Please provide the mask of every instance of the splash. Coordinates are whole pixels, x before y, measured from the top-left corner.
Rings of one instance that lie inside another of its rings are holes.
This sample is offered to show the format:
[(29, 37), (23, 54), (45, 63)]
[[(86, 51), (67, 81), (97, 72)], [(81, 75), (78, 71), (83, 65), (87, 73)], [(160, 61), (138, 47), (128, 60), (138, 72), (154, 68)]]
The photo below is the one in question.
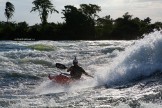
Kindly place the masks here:
[(135, 41), (136, 42), (132, 45), (128, 47), (115, 58), (114, 58), (113, 62), (109, 65), (107, 71), (103, 74), (105, 74), (102, 79), (107, 79), (102, 82), (105, 83), (109, 86), (112, 85), (118, 85), (126, 83), (135, 81), (139, 79), (142, 79), (151, 75), (158, 71), (162, 71), (162, 33), (161, 35), (160, 31), (155, 31), (155, 32), (145, 36), (143, 39)]
[(86, 89), (91, 87), (95, 87), (96, 86), (96, 82), (92, 79), (90, 78), (88, 79), (83, 79), (79, 81), (72, 82), (69, 84), (67, 84), (61, 85), (52, 81), (48, 80), (46, 80), (36, 87), (33, 91), (35, 94), (43, 95), (46, 94), (61, 93), (62, 92), (74, 92), (80, 90)]

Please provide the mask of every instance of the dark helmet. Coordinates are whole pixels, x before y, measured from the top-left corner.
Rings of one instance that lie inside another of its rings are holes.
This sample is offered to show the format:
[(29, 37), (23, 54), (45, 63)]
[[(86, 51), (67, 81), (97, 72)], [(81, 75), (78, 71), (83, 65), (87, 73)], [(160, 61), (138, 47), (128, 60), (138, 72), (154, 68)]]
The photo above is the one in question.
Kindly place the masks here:
[(74, 60), (73, 59), (73, 64), (78, 64), (78, 59), (77, 61), (76, 56)]

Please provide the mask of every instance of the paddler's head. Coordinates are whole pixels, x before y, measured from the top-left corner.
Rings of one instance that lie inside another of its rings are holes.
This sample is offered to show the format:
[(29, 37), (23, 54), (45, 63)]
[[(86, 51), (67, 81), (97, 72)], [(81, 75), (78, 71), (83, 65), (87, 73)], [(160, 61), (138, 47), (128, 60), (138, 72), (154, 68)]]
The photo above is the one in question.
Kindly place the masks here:
[(76, 56), (73, 61), (74, 66), (75, 65), (78, 65), (78, 59), (77, 61)]

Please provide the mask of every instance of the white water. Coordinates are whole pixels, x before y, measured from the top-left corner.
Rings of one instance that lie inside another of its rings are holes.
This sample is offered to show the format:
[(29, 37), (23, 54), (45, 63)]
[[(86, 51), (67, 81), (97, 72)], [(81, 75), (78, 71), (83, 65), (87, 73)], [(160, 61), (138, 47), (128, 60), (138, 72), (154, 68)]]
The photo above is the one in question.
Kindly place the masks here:
[[(146, 35), (144, 39), (133, 41), (44, 41), (28, 42), (4, 41), (0, 42), (0, 72), (1, 78), (0, 87), (0, 106), (5, 107), (16, 107), (14, 108), (23, 107), (95, 107), (119, 107), (123, 108), (128, 107), (144, 107), (153, 106), (160, 107), (161, 105), (162, 80), (160, 78), (161, 73), (162, 69), (162, 34), (157, 31), (151, 34)], [(82, 80), (73, 83), (69, 85), (62, 86), (52, 82), (47, 78), (48, 74), (58, 74), (61, 72), (67, 72), (63, 70), (59, 70), (55, 67), (55, 63), (62, 63), (67, 66), (71, 66), (74, 56), (77, 56), (80, 65), (90, 74), (94, 76), (94, 78), (90, 78), (83, 75)], [(154, 75), (157, 73), (159, 75)]]
[(102, 77), (98, 79), (103, 79), (103, 81), (101, 82), (108, 84), (106, 85), (110, 86), (113, 84), (114, 84), (118, 85), (127, 83), (131, 81), (137, 80), (141, 78), (145, 78), (145, 77), (149, 76), (158, 71), (162, 71), (162, 34), (159, 32), (155, 32), (149, 35), (146, 35), (144, 39), (138, 40), (133, 43), (132, 44), (132, 45), (126, 48), (125, 51), (121, 52), (119, 52), (118, 56), (113, 59), (112, 61), (107, 67), (105, 65), (103, 68), (102, 67), (100, 71), (104, 70), (104, 72), (102, 72), (102, 74), (97, 75)]

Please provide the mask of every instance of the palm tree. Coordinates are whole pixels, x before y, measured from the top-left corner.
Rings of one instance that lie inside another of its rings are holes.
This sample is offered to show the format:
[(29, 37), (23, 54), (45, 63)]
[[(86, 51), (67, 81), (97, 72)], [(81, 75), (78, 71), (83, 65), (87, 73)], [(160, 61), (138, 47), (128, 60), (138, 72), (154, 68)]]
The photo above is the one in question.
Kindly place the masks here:
[(40, 18), (43, 25), (47, 23), (48, 14), (51, 13), (52, 15), (53, 12), (57, 12), (58, 14), (58, 12), (54, 7), (50, 0), (35, 0), (31, 3), (35, 5), (36, 6), (32, 7), (31, 13), (33, 11), (38, 11), (39, 13)]
[(9, 20), (10, 19), (11, 19), (15, 10), (14, 5), (10, 2), (6, 2), (6, 6), (5, 11), (4, 13), (7, 19), (7, 23)]

